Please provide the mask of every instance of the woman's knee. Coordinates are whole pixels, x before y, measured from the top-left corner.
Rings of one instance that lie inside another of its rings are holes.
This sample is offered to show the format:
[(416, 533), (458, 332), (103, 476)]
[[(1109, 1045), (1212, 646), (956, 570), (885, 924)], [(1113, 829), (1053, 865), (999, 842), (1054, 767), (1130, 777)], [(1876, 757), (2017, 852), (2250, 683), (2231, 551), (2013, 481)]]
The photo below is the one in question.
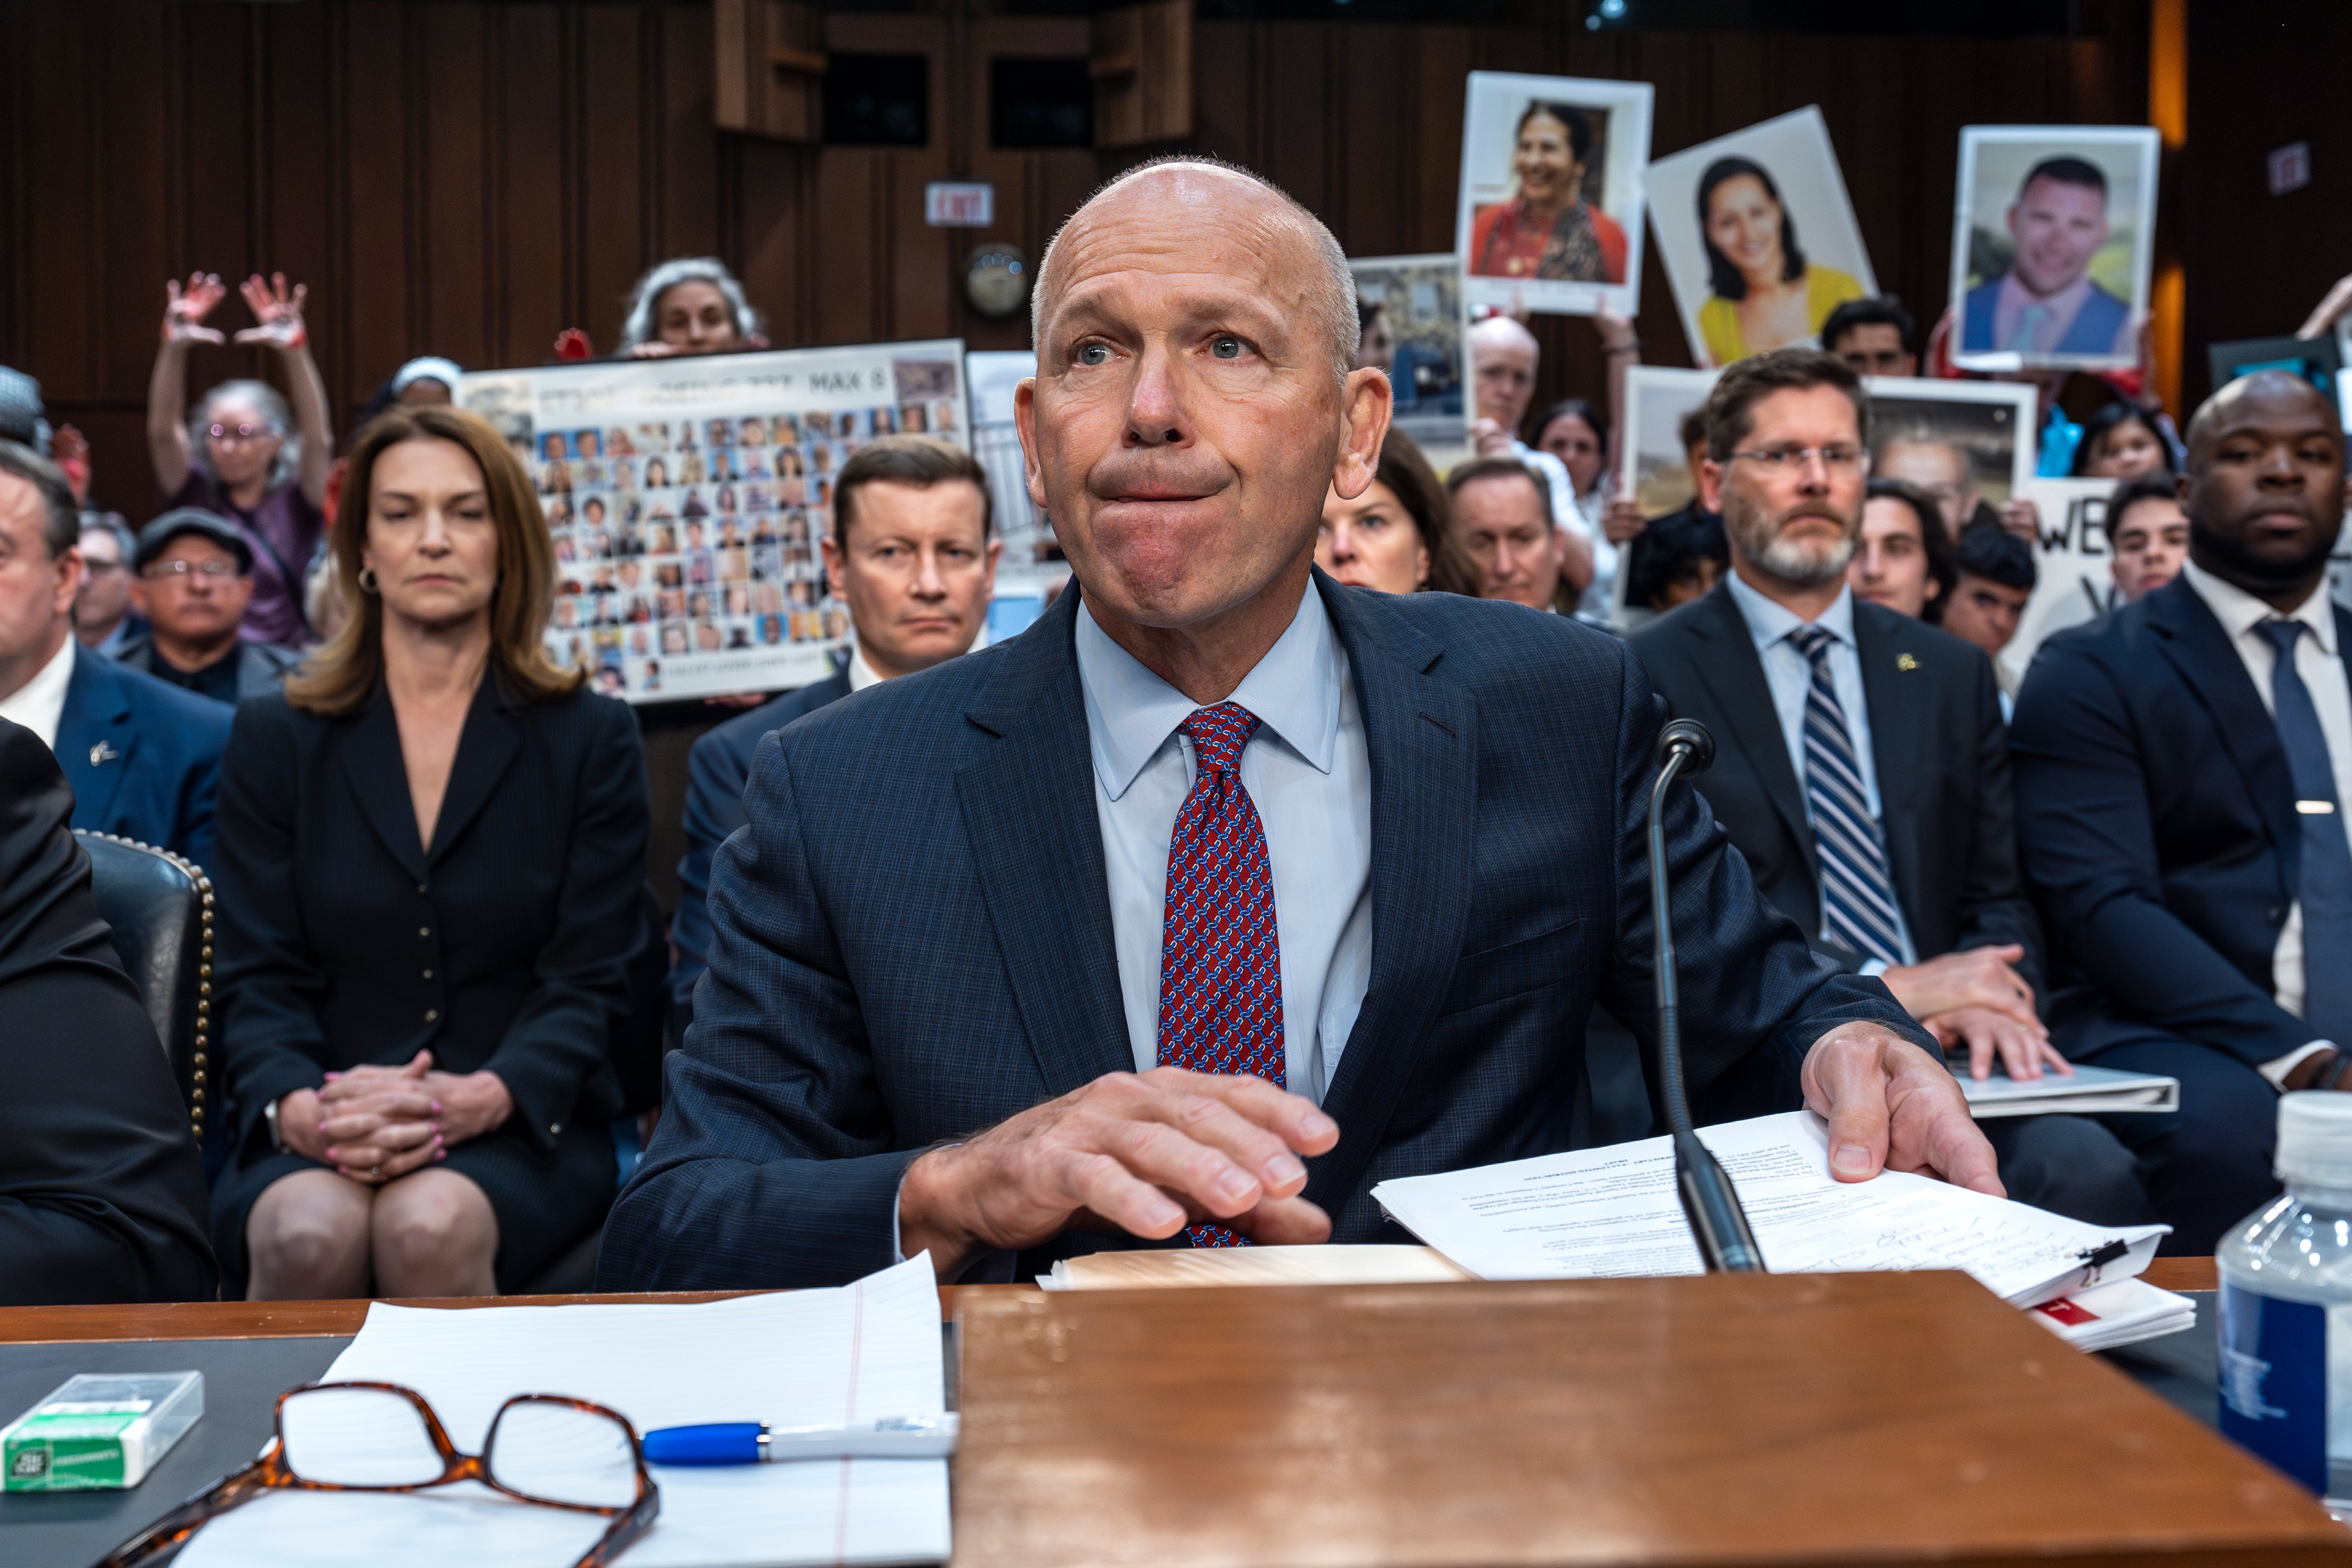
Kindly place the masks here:
[[(247, 1222), (247, 1240), (254, 1268), (274, 1277), (316, 1278), (363, 1265), (369, 1240), (366, 1194), (343, 1194), (291, 1176), (268, 1187), (256, 1203)], [(328, 1178), (341, 1184), (341, 1177)]]
[(480, 1260), (496, 1250), (496, 1223), (487, 1201), (469, 1181), (445, 1172), (425, 1172), (388, 1187), (375, 1206), (372, 1226), (376, 1256), (384, 1266), (405, 1271), (457, 1267)]

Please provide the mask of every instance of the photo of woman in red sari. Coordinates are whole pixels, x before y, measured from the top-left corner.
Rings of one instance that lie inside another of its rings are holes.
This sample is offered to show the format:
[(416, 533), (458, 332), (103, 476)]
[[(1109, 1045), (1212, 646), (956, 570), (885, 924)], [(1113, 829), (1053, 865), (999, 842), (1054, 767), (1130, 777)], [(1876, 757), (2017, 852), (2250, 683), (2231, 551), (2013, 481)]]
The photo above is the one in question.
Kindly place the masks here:
[(1471, 275), (1618, 285), (1625, 280), (1627, 238), (1618, 223), (1583, 200), (1583, 186), (1595, 140), (1588, 111), (1568, 104), (1538, 100), (1530, 103), (1516, 125), (1514, 165), (1517, 188), (1507, 201), (1480, 207), (1475, 212), (1466, 268)]

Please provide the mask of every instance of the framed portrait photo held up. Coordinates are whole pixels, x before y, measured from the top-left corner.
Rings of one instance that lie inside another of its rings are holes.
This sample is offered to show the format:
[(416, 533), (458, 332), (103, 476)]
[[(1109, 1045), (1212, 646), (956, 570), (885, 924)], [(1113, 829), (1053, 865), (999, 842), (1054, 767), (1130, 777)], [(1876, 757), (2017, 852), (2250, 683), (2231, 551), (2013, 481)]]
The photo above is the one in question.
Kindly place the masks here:
[(1456, 240), (1465, 309), (1591, 315), (1604, 308), (1630, 317), (1638, 311), (1645, 170), (1654, 89), (1646, 83), (1473, 71), (1468, 78)]
[(1896, 479), (1914, 484), (1937, 501), (1955, 539), (1971, 521), (1997, 521), (2000, 509), (2012, 498), (2024, 495), (2034, 476), (2037, 456), (2037, 393), (2032, 384), (1932, 378), (1864, 377), (1864, 384), (1871, 401), (1871, 477)]
[(2032, 367), (2127, 368), (2138, 363), (2138, 331), (2148, 311), (2158, 181), (2158, 132), (2151, 127), (1969, 126), (1960, 132), (1950, 291), (1954, 363), (1965, 369), (1997, 372)]
[(1464, 440), (1465, 388), (1460, 260), (1448, 253), (1413, 256), (1349, 258), (1357, 289), (1360, 326), (1358, 365), (1381, 369), (1390, 378), (1395, 400), (1394, 426), (1423, 445), (1456, 446)]
[(1822, 322), (1838, 305), (1879, 290), (1824, 120), (1817, 107), (1810, 106), (1656, 160), (1648, 172), (1651, 215), (1664, 267), (1696, 363), (1718, 368), (1774, 348), (1816, 344)]

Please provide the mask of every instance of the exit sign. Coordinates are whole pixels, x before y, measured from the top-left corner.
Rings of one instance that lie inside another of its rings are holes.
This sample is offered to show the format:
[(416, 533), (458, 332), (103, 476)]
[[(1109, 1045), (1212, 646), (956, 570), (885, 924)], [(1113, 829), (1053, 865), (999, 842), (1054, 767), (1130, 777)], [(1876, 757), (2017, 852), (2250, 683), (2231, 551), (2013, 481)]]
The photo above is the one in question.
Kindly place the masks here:
[(932, 226), (964, 227), (984, 227), (993, 222), (993, 185), (984, 182), (932, 182), (926, 184), (926, 222)]

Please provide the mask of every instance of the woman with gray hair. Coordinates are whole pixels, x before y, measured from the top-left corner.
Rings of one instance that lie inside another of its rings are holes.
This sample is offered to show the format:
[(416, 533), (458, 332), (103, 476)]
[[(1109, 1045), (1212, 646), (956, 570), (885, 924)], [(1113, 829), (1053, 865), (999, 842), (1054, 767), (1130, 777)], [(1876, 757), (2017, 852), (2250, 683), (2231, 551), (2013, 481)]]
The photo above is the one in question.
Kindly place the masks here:
[(240, 290), (257, 324), (235, 334), (235, 343), (265, 345), (279, 354), (293, 400), (259, 380), (231, 380), (211, 388), (190, 415), (185, 403), (186, 362), (193, 344), (227, 342), (203, 321), (227, 293), (216, 275), (195, 273), (183, 285), (169, 280), (161, 345), (151, 382), (147, 425), (151, 458), (168, 508), (195, 508), (229, 519), (247, 537), (254, 558), (253, 594), (241, 624), (246, 637), (299, 649), (312, 640), (301, 603), (301, 574), (324, 532), (323, 504), (333, 447), (326, 389), (309, 348), (302, 313), (307, 288), (254, 275)]
[(629, 298), (620, 349), (625, 357), (646, 358), (716, 353), (769, 347), (762, 317), (748, 304), (740, 281), (717, 258), (674, 258), (655, 268), (640, 279)]

